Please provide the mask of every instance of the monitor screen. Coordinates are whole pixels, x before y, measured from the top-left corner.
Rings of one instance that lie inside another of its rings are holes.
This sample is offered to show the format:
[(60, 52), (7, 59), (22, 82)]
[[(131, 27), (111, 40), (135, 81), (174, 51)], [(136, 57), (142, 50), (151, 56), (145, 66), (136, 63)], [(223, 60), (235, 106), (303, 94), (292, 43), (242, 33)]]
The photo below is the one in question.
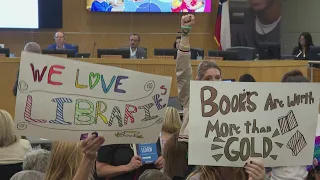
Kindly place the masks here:
[(0, 28), (26, 28), (35, 29), (39, 28), (38, 11), (38, 0), (23, 0), (19, 1), (11, 0), (0, 0)]
[(170, 12), (168, 13), (175, 12), (211, 12), (211, 0), (87, 0), (87, 4), (86, 9), (92, 12)]

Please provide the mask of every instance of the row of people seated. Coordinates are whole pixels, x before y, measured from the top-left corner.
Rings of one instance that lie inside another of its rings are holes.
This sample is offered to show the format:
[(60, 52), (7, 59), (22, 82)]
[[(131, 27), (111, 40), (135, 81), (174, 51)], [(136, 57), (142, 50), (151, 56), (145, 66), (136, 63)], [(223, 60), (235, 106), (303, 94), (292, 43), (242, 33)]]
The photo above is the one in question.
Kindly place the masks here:
[[(215, 50), (209, 50), (207, 54), (208, 57), (220, 57), (225, 60), (251, 60), (258, 59), (262, 60), (279, 59), (305, 59), (320, 60), (320, 56), (318, 57), (320, 51), (319, 47), (314, 46), (313, 42), (312, 37), (309, 32), (303, 32), (299, 37), (298, 46), (293, 49), (292, 56), (286, 56), (282, 57), (279, 43), (266, 42), (260, 43), (257, 49), (250, 47), (231, 47), (225, 51)], [(147, 48), (143, 47), (139, 47), (141, 37), (137, 34), (131, 34), (129, 42), (129, 46), (123, 47), (116, 49), (97, 49), (97, 57), (100, 58), (106, 55), (118, 55), (123, 57), (121, 58), (140, 59), (147, 59)], [(42, 50), (42, 54), (65, 54), (69, 57), (88, 58), (91, 56), (91, 53), (79, 53), (79, 46), (66, 43), (66, 35), (62, 32), (57, 32), (54, 36), (55, 43), (48, 46), (48, 48)], [(181, 40), (181, 36), (177, 36), (175, 40), (172, 48), (163, 49), (159, 48), (154, 49), (154, 56), (168, 56), (172, 57), (176, 60), (177, 52), (177, 48)], [(191, 59), (196, 60), (201, 60), (205, 58), (205, 53), (203, 49), (199, 48), (191, 48)], [(4, 54), (6, 57), (10, 56), (10, 48), (0, 48), (0, 54)]]

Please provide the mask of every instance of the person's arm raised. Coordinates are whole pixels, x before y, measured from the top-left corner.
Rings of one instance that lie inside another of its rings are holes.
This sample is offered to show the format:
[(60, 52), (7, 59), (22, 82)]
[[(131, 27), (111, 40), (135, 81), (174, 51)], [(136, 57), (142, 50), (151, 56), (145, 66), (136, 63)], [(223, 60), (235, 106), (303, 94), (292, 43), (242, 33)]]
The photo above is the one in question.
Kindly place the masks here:
[(105, 141), (103, 137), (100, 136), (96, 137), (96, 135), (93, 135), (82, 141), (81, 146), (82, 151), (84, 154), (84, 156), (76, 173), (74, 177), (73, 176), (73, 180), (88, 180), (92, 169), (94, 166), (95, 161), (97, 156), (97, 152), (98, 150), (104, 142)]
[(181, 18), (181, 29), (183, 33), (181, 39), (178, 52), (177, 51), (176, 68), (176, 72), (178, 88), (178, 98), (183, 107), (185, 107), (189, 106), (190, 86), (190, 81), (192, 78), (192, 70), (190, 60), (190, 54), (191, 56), (190, 50), (189, 37), (189, 33), (191, 29), (191, 27), (194, 23), (195, 18), (194, 15), (186, 15)]

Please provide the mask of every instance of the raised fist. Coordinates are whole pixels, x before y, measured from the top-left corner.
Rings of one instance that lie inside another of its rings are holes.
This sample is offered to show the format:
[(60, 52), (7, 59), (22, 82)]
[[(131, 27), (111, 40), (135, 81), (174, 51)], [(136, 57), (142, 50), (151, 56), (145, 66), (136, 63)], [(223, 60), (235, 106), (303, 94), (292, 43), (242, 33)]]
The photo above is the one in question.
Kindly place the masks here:
[(195, 16), (191, 14), (186, 15), (182, 16), (181, 21), (181, 26), (192, 26), (195, 22)]

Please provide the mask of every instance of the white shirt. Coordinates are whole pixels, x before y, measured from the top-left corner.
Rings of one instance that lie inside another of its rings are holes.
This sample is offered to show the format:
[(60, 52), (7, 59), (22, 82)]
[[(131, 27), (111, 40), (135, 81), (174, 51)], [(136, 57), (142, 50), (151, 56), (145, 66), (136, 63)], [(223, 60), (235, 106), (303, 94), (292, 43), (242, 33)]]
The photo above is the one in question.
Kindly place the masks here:
[(292, 167), (286, 166), (288, 167), (276, 167), (272, 168), (271, 176), (271, 180), (302, 180), (306, 179), (306, 178), (308, 174), (306, 170), (306, 166), (290, 166)]
[(132, 59), (136, 59), (137, 58), (136, 53), (138, 48), (137, 47), (135, 51), (133, 51), (130, 46), (130, 58)]
[(281, 17), (279, 17), (279, 19), (271, 24), (262, 24), (259, 19), (260, 18), (256, 17), (255, 24), (256, 31), (257, 33), (262, 35), (266, 34), (270, 32), (274, 29), (276, 28), (276, 27), (279, 23), (281, 19)]
[(31, 145), (29, 141), (27, 140), (21, 139), (19, 140), (13, 144), (7, 147), (4, 147), (0, 148), (0, 164), (14, 164), (23, 162), (23, 159), (26, 153), (31, 149)]
[(56, 46), (56, 49), (60, 49), (64, 50), (65, 48), (64, 44), (62, 47), (63, 48), (58, 48), (60, 47)]

